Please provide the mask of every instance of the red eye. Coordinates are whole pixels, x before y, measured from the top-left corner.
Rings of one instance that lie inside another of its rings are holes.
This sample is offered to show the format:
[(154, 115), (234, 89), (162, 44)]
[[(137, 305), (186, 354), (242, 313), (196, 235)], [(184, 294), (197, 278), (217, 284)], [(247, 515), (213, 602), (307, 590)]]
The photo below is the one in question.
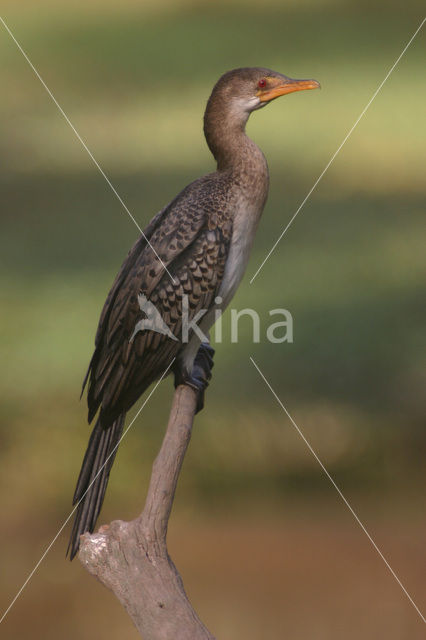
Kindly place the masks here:
[(265, 78), (263, 78), (258, 81), (258, 87), (262, 89), (263, 88), (265, 88), (267, 83)]

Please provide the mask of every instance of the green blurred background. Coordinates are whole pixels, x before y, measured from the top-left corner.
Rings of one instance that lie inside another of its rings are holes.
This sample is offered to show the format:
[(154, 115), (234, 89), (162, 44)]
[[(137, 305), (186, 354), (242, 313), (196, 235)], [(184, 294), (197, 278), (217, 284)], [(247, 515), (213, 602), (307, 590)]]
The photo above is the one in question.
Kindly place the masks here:
[[(423, 606), (426, 520), (424, 516), (424, 390), (425, 250), (424, 197), (426, 84), (424, 74), (425, 32), (420, 33), (252, 286), (248, 281), (422, 19), (422, 3), (328, 0), (234, 0), (200, 3), (182, 0), (63, 2), (2, 0), (3, 17), (141, 226), (188, 182), (214, 167), (202, 135), (202, 110), (214, 82), (224, 71), (237, 66), (263, 65), (296, 77), (314, 77), (322, 83), (322, 91), (294, 94), (253, 115), (247, 130), (268, 157), (271, 174), (270, 196), (247, 274), (232, 306), (259, 310), (264, 334), (260, 344), (252, 344), (249, 321), (241, 321), (240, 343), (230, 344), (228, 314), (205, 410), (199, 415), (181, 478), (169, 532), (170, 549), (196, 610), (220, 639), (292, 638), (297, 639), (421, 638), (425, 627), (247, 358), (253, 356), (419, 606)], [(1, 605), (5, 609), (70, 512), (70, 500), (89, 432), (84, 402), (78, 403), (80, 386), (91, 352), (99, 311), (114, 275), (138, 233), (11, 39), (0, 24), (1, 95), (0, 99), (2, 355), (0, 476), (2, 485), (2, 558)], [(65, 562), (68, 525), (3, 623), (4, 638), (137, 638), (137, 632), (115, 599), (76, 563)], [(100, 522), (135, 517), (142, 507), (151, 464), (162, 438), (172, 391), (170, 379), (157, 390), (120, 448)], [(294, 344), (271, 345), (264, 338), (270, 308), (290, 309), (294, 319)]]

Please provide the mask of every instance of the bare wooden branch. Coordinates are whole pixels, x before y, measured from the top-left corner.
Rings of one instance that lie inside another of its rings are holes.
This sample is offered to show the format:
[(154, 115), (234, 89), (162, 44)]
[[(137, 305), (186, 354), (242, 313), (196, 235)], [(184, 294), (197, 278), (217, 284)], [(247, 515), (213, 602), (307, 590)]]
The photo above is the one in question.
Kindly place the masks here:
[(154, 463), (145, 507), (141, 515), (131, 522), (115, 521), (103, 527), (95, 534), (85, 534), (81, 537), (79, 558), (85, 568), (113, 592), (128, 612), (144, 640), (215, 640), (197, 616), (186, 595), (181, 577), (168, 554), (166, 542), (167, 528), (179, 475), (191, 435), (197, 400), (197, 393), (189, 386), (179, 385), (175, 392), (167, 429), (160, 451)]

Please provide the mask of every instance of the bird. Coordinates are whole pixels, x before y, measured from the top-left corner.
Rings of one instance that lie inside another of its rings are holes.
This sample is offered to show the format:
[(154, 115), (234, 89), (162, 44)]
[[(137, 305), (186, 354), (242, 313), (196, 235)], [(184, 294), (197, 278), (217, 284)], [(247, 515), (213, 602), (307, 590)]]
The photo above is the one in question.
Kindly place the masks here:
[[(160, 380), (171, 365), (177, 382), (190, 384), (201, 391), (207, 384), (194, 375), (194, 362), (201, 343), (199, 332), (192, 330), (186, 340), (182, 340), (184, 310), (190, 323), (203, 310), (198, 326), (204, 336), (232, 299), (245, 271), (258, 224), (266, 202), (269, 188), (269, 175), (267, 162), (261, 150), (246, 134), (245, 127), (251, 113), (264, 107), (277, 98), (293, 92), (319, 88), (316, 80), (298, 80), (263, 67), (247, 67), (231, 70), (222, 75), (214, 86), (204, 112), (204, 136), (217, 165), (215, 171), (197, 179), (187, 186), (151, 220), (130, 251), (116, 277), (102, 310), (95, 338), (95, 348), (83, 384), (82, 393), (87, 385), (88, 419), (89, 425), (96, 417), (74, 493), (75, 517), (67, 552), (72, 560), (78, 551), (81, 534), (93, 531), (101, 509), (116, 450), (122, 436), (126, 413), (153, 382)], [(147, 322), (146, 303), (154, 307), (166, 329), (158, 332)]]

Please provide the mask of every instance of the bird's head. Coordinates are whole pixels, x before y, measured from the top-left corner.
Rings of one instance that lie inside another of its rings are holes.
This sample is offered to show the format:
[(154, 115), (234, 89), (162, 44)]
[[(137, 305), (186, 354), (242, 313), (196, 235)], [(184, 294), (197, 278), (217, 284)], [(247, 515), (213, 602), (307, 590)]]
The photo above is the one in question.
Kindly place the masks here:
[(235, 148), (238, 144), (239, 132), (243, 131), (249, 116), (252, 112), (265, 106), (280, 96), (299, 91), (320, 88), (319, 82), (312, 80), (296, 80), (266, 68), (253, 67), (236, 69), (225, 73), (215, 85), (208, 101), (204, 117), (204, 132), (209, 147), (214, 156), (221, 165), (226, 164), (230, 158), (235, 157)]
[(236, 69), (225, 73), (216, 84), (212, 92), (209, 102), (220, 104), (222, 108), (246, 118), (253, 111), (265, 106), (278, 97), (298, 91), (320, 88), (320, 84), (316, 81), (311, 79), (307, 80), (294, 79), (266, 68), (253, 67)]

